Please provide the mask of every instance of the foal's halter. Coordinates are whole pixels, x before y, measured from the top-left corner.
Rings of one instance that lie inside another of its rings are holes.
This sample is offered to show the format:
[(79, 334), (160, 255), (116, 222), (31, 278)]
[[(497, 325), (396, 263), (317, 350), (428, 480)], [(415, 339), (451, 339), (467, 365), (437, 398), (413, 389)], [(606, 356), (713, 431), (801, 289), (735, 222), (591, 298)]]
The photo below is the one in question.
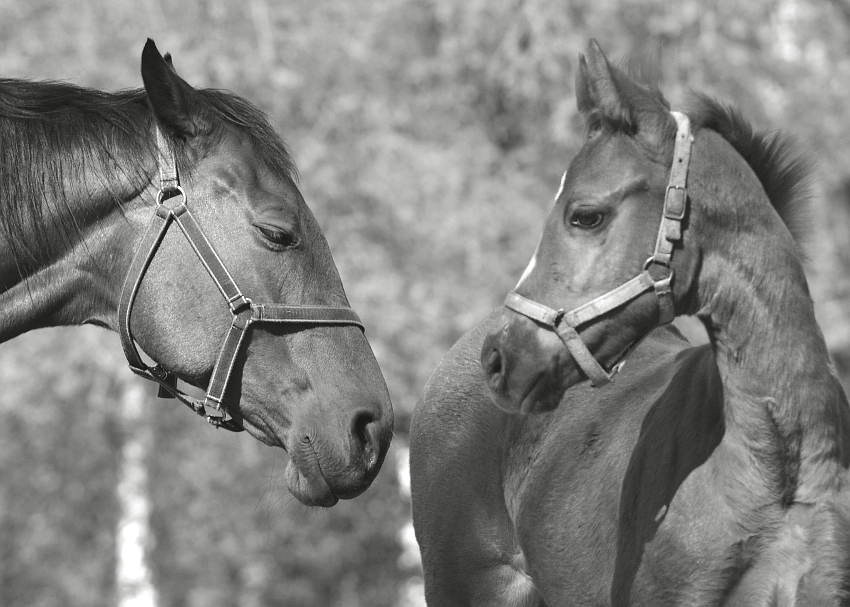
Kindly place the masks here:
[[(248, 328), (255, 323), (283, 323), (306, 326), (325, 325), (353, 325), (364, 329), (358, 315), (350, 307), (322, 305), (289, 305), (273, 303), (255, 303), (243, 295), (212, 245), (189, 210), (186, 193), (180, 185), (174, 153), (157, 126), (156, 130), (159, 162), (160, 182), (154, 214), (138, 246), (123, 286), (118, 310), (120, 335), (124, 352), (132, 372), (160, 384), (159, 397), (177, 398), (215, 426), (236, 432), (244, 430), (241, 424), (228, 415), (222, 403), (233, 367)], [(130, 329), (130, 320), (134, 302), (143, 279), (173, 220), (177, 224), (228, 304), (232, 317), (232, 323), (225, 337), (203, 400), (193, 398), (177, 388), (177, 375), (157, 365), (149, 367), (140, 356)], [(207, 414), (207, 407), (213, 408), (222, 415)]]
[[(686, 213), (688, 198), (686, 184), (693, 138), (688, 117), (680, 112), (671, 112), (677, 123), (674, 158), (666, 191), (663, 213), (654, 252), (646, 261), (642, 272), (634, 278), (606, 293), (568, 312), (554, 309), (512, 292), (507, 295), (504, 303), (506, 307), (527, 317), (554, 331), (564, 343), (575, 361), (596, 387), (609, 383), (614, 372), (608, 373), (590, 352), (578, 333), (578, 328), (631, 301), (651, 289), (655, 291), (659, 306), (659, 325), (671, 323), (675, 316), (674, 302), (671, 286), (673, 271), (670, 265), (675, 243), (682, 239), (681, 224)], [(655, 278), (650, 272), (651, 267), (657, 267), (661, 272), (661, 278)]]

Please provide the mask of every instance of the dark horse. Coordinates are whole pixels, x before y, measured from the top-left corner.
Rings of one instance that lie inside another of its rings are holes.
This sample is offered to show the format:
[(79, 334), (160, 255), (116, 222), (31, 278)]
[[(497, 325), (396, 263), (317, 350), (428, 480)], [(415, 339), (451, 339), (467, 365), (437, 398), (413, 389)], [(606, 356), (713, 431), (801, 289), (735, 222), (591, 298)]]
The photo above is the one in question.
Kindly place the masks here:
[[(169, 56), (162, 57), (150, 39), (143, 50), (141, 68), (145, 89), (106, 93), (62, 83), (0, 80), (0, 342), (39, 327), (90, 323), (119, 331), (131, 366), (217, 424), (237, 431), (243, 427), (262, 442), (287, 449), (291, 458), (285, 476), (290, 491), (305, 504), (329, 506), (364, 492), (379, 471), (391, 439), (393, 415), (385, 382), (356, 316), (350, 308), (324, 236), (298, 190), (293, 160), (263, 114), (239, 97), (223, 91), (194, 89), (175, 73)], [(204, 402), (193, 400), (175, 388), (177, 377), (208, 392)], [(137, 354), (136, 341), (157, 365), (149, 368)], [(227, 413), (228, 419), (207, 413), (208, 405)]]
[[(594, 42), (577, 76), (577, 101), (588, 127), (588, 139), (567, 170), (533, 261), (505, 305), (457, 343), (430, 379), (412, 422), (411, 457), (414, 523), (422, 552), (429, 605), (850, 606), (850, 409), (832, 369), (807, 289), (792, 219), (801, 204), (802, 166), (781, 137), (756, 134), (734, 111), (698, 96), (688, 118), (673, 114), (659, 92), (610, 65)], [(652, 328), (676, 314), (696, 314), (706, 326), (711, 344), (694, 348), (672, 327)], [(621, 367), (613, 382), (603, 386), (612, 370)]]

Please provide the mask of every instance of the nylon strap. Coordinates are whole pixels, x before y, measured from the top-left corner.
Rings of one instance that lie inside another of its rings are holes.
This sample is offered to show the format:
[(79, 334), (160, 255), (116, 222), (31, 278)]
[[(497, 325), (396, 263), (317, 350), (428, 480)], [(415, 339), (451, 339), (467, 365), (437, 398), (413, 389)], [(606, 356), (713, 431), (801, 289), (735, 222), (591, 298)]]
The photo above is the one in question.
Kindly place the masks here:
[(158, 155), (158, 162), (160, 178), (160, 193), (167, 193), (177, 189), (180, 185), (175, 155), (173, 150), (160, 128), (155, 129), (156, 134)]
[[(676, 242), (682, 239), (682, 223), (687, 213), (687, 177), (693, 141), (688, 117), (680, 112), (671, 112), (678, 125), (674, 148), (674, 157), (666, 190), (663, 211), (653, 255), (646, 262), (642, 272), (625, 283), (568, 312), (557, 310), (513, 292), (508, 294), (504, 302), (505, 307), (532, 319), (555, 332), (564, 343), (576, 363), (595, 386), (600, 386), (609, 382), (613, 373), (609, 374), (594, 357), (578, 333), (578, 328), (634, 300), (649, 290), (654, 290), (659, 308), (659, 325), (671, 323), (675, 316), (675, 305), (671, 286), (673, 273), (670, 263)], [(650, 270), (657, 267), (663, 269), (661, 278), (654, 277)]]
[(655, 281), (645, 269), (642, 273), (620, 286), (565, 314), (565, 321), (574, 327), (578, 327), (634, 299), (652, 287)]
[(693, 140), (693, 136), (690, 130), (688, 117), (680, 112), (671, 112), (677, 123), (677, 133), (675, 141), (674, 156), (667, 188), (665, 194), (665, 201), (664, 210), (653, 256), (653, 262), (669, 267), (675, 242), (681, 240), (682, 236), (681, 224), (685, 216), (687, 208), (687, 179)]
[(130, 318), (133, 304), (141, 284), (141, 279), (146, 272), (172, 220), (172, 216), (169, 212), (163, 213), (159, 204), (138, 246), (124, 282), (119, 303), (119, 334), (121, 338), (122, 346), (130, 367), (137, 373), (148, 369), (147, 365), (143, 362), (135, 346), (135, 341), (130, 330)]
[(254, 312), (254, 321), (259, 322), (299, 324), (308, 323), (318, 323), (330, 325), (355, 325), (365, 330), (359, 317), (353, 309), (349, 308), (319, 305), (311, 305), (252, 304)]
[(610, 381), (610, 376), (592, 355), (574, 327), (567, 322), (563, 310), (555, 310), (525, 297), (515, 292), (509, 292), (503, 305), (534, 320), (552, 330), (557, 334), (581, 369), (590, 379), (594, 386), (601, 386)]
[(611, 376), (598, 362), (579, 335), (575, 328), (564, 322), (554, 329), (557, 335), (561, 338), (573, 358), (582, 370), (588, 377), (594, 387), (599, 387), (611, 382)]
[[(213, 246), (188, 208), (186, 195), (180, 184), (174, 152), (160, 129), (156, 128), (160, 181), (154, 213), (140, 241), (124, 282), (118, 306), (118, 328), (125, 356), (132, 371), (145, 378), (159, 383), (159, 396), (176, 398), (207, 419), (212, 425), (236, 432), (244, 430), (241, 424), (228, 415), (223, 405), (223, 401), (235, 362), (250, 326), (255, 323), (285, 323), (307, 326), (327, 325), (364, 327), (358, 315), (350, 307), (326, 305), (291, 305), (275, 303), (255, 304), (242, 293)], [(149, 366), (142, 360), (130, 328), (132, 309), (143, 279), (172, 222), (176, 223), (226, 301), (233, 317), (212, 372), (204, 400), (196, 399), (177, 389), (177, 376), (159, 366)], [(206, 412), (208, 407), (216, 409), (223, 415), (211, 415)]]

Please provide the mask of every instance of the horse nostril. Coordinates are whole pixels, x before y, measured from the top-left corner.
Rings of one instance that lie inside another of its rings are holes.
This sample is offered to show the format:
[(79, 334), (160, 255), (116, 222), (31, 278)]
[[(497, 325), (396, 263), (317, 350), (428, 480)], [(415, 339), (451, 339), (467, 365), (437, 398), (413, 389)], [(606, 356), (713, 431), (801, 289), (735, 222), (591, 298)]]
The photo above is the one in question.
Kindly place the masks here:
[(486, 338), (483, 346), (481, 356), (481, 364), (488, 381), (490, 388), (495, 391), (499, 391), (503, 388), (505, 381), (505, 368), (503, 355), (498, 343), (498, 337), (495, 335), (491, 335)]
[(378, 437), (376, 436), (377, 426), (373, 413), (366, 411), (361, 411), (354, 415), (352, 423), (352, 435), (359, 450), (362, 454), (365, 467), (367, 472), (371, 472), (376, 465), (379, 459), (379, 454)]
[(490, 354), (488, 361), (488, 371), (490, 375), (501, 375), (502, 371), (502, 357), (500, 353), (496, 348)]

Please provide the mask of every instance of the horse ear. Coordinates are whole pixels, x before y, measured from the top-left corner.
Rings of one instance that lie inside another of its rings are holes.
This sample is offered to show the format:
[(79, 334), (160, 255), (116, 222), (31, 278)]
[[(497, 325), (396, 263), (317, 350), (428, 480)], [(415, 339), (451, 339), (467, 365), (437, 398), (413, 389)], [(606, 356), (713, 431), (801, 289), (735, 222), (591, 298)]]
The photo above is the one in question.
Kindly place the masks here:
[(197, 134), (198, 128), (192, 116), (190, 100), (195, 89), (178, 76), (173, 68), (170, 55), (166, 54), (165, 59), (161, 56), (153, 40), (148, 39), (142, 52), (141, 73), (149, 104), (158, 123), (165, 133), (174, 137), (185, 140)]
[(595, 39), (590, 39), (586, 58), (584, 54), (579, 56), (579, 68), (576, 80), (576, 94), (578, 110), (585, 116), (591, 112), (598, 111), (608, 120), (624, 126), (634, 127), (634, 118), (632, 109), (626, 96), (622, 92), (617, 80), (626, 77), (610, 64)]
[(576, 76), (575, 87), (577, 106), (578, 111), (584, 116), (594, 110), (594, 102), (589, 89), (586, 60), (584, 55), (579, 53), (579, 68)]

